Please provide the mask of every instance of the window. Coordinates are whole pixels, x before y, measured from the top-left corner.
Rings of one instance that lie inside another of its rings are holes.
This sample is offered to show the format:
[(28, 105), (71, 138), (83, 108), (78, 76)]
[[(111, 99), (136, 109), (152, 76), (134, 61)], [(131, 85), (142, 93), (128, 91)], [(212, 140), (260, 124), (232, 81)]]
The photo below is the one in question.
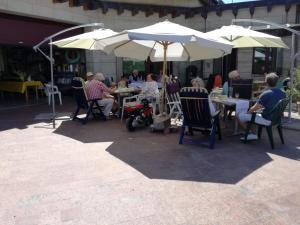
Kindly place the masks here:
[(275, 48), (254, 48), (252, 68), (252, 73), (255, 74), (262, 74), (270, 72), (277, 72), (276, 64), (277, 54), (277, 49)]
[(140, 61), (128, 58), (123, 58), (123, 73), (126, 74), (131, 74), (134, 69), (137, 69), (141, 74), (145, 73), (145, 61)]

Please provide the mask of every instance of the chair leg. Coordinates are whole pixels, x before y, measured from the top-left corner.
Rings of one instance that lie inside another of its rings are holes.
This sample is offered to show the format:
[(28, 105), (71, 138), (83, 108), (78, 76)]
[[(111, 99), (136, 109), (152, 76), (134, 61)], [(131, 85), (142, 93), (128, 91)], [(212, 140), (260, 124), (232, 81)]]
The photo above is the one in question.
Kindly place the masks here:
[(242, 142), (246, 143), (247, 142), (247, 138), (250, 131), (251, 125), (250, 121), (247, 125), (247, 126), (244, 136), (244, 141)]
[(83, 121), (83, 124), (87, 124), (86, 123), (92, 111), (94, 104), (93, 102), (92, 102), (88, 109), (86, 116)]
[(62, 102), (61, 93), (58, 93), (59, 97), (60, 105), (62, 105)]
[(220, 123), (218, 119), (217, 124), (217, 131), (219, 140), (222, 140), (222, 137)]
[(262, 132), (263, 128), (263, 126), (258, 126), (258, 137), (260, 140)]
[(106, 118), (105, 115), (104, 115), (102, 110), (100, 106), (97, 101), (93, 102), (96, 104), (97, 108), (99, 111), (100, 117), (102, 118)]
[(272, 149), (274, 149), (274, 143), (273, 139), (272, 126), (269, 126), (267, 127), (266, 128), (269, 139), (270, 143)]
[(77, 108), (74, 114), (73, 115), (72, 121), (73, 120), (74, 121), (76, 119), (79, 112), (80, 111), (80, 107), (77, 107)]
[(179, 144), (183, 144), (184, 133), (185, 131), (185, 126), (183, 125), (181, 126), (180, 135)]
[(278, 125), (277, 127), (278, 131), (281, 141), (282, 144), (284, 144), (284, 140), (283, 136), (282, 129), (281, 125)]
[(122, 106), (121, 117), (121, 121), (123, 121), (124, 111), (124, 105)]
[(216, 127), (217, 126), (213, 125), (209, 140), (209, 147), (210, 149), (214, 149), (215, 139), (216, 131)]
[(52, 95), (48, 94), (48, 105), (52, 104), (51, 103), (51, 96)]

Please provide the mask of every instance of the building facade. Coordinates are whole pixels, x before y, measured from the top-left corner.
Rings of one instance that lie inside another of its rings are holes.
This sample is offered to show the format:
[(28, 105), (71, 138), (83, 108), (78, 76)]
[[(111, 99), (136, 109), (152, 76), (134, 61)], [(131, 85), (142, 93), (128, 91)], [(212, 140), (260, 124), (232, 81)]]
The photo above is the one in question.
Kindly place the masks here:
[[(103, 23), (105, 27), (117, 31), (142, 27), (167, 19), (171, 21), (200, 31), (205, 32), (231, 24), (231, 20), (235, 18), (260, 19), (281, 24), (290, 24), (297, 28), (299, 23), (299, 4), (297, 0), (264, 0), (251, 2), (231, 4), (223, 4), (217, 1), (200, 0), (167, 0), (163, 1), (151, 0), (140, 1), (132, 0), (112, 0), (108, 1), (86, 0), (0, 0), (1, 19), (0, 24), (1, 31), (0, 40), (0, 46), (16, 46), (20, 47), (25, 46), (29, 48), (47, 36), (62, 29), (76, 25), (96, 22)], [(212, 73), (222, 73), (225, 78), (227, 73), (232, 69), (238, 69), (243, 77), (261, 77), (264, 72), (276, 71), (281, 74), (288, 75), (290, 60), (290, 51), (277, 49), (249, 49), (235, 49), (230, 56), (220, 59), (190, 62), (178, 62), (170, 63), (169, 69), (172, 74), (177, 75), (184, 81), (188, 81), (187, 74), (193, 71), (193, 76), (198, 75), (205, 78)], [(117, 58), (113, 55), (107, 55), (98, 51), (84, 51), (85, 57), (76, 63), (76, 70), (102, 72), (107, 76), (117, 79), (125, 70), (124, 66), (130, 64), (134, 67), (138, 62)], [(275, 34), (283, 36), (283, 40), (290, 46), (291, 37), (280, 30)], [(63, 58), (70, 58), (67, 62), (72, 63), (72, 53), (67, 52), (61, 53), (57, 52), (57, 58), (61, 54)], [(63, 62), (55, 68), (59, 71), (75, 70), (73, 66), (66, 68)], [(7, 17), (12, 22), (10, 28), (7, 24)], [(5, 70), (5, 66), (0, 64), (0, 70)], [(159, 69), (159, 64), (151, 68)], [(145, 64), (145, 71), (150, 69)], [(1, 48), (0, 50), (0, 63), (1, 61)], [(27, 24), (21, 21), (29, 21)], [(189, 70), (192, 66), (195, 70)], [(80, 29), (77, 33), (83, 32)], [(74, 57), (77, 58), (77, 52)]]

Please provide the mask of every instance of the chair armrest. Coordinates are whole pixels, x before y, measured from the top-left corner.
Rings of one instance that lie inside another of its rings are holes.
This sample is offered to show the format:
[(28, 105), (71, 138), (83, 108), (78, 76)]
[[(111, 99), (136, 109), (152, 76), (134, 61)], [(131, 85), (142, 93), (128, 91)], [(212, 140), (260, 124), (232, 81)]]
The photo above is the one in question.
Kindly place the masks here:
[(53, 85), (53, 91), (57, 91), (58, 92), (59, 91), (57, 86), (55, 85)]
[(213, 119), (218, 118), (220, 114), (220, 112), (222, 111), (218, 110), (211, 115)]
[(251, 112), (251, 118), (250, 123), (255, 123), (255, 120), (257, 112), (253, 112), (252, 114)]

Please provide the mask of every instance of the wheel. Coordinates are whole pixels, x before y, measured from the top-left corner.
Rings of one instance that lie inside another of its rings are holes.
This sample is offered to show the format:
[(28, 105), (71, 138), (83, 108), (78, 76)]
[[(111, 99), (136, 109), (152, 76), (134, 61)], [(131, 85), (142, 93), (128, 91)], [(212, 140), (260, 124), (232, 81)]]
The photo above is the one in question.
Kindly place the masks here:
[(126, 119), (126, 127), (128, 131), (133, 132), (135, 129), (135, 127), (133, 127), (133, 123), (134, 117), (130, 117)]

